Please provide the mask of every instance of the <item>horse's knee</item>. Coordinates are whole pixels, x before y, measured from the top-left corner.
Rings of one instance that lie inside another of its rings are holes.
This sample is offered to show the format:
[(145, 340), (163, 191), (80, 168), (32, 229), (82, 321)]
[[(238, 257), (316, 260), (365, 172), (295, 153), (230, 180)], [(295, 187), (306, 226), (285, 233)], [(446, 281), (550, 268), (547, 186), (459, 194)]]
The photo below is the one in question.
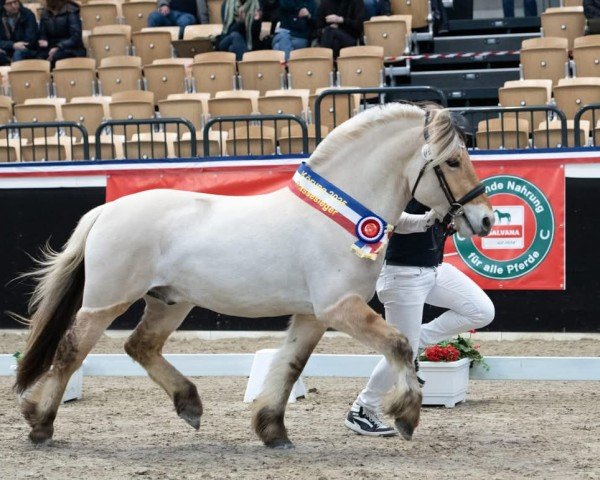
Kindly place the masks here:
[(401, 363), (408, 365), (412, 364), (413, 355), (413, 351), (411, 346), (406, 336), (398, 332), (394, 334), (391, 343), (390, 347), (392, 356)]

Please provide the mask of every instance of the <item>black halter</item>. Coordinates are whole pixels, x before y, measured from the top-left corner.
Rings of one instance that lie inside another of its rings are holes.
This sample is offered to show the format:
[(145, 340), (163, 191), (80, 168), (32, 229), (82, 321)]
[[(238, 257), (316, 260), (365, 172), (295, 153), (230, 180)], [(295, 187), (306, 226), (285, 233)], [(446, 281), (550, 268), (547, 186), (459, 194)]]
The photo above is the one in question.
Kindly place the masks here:
[[(471, 201), (485, 192), (485, 187), (481, 182), (462, 197), (456, 200), (450, 188), (442, 170), (438, 164), (433, 167), (442, 190), (450, 205), (450, 207), (442, 222), (446, 225), (450, 225), (454, 218), (464, 214), (464, 206)], [(410, 194), (413, 198), (416, 190), (428, 166), (434, 159), (428, 144), (424, 144), (423, 155), (426, 161), (422, 167), (415, 183)], [(428, 126), (430, 119), (430, 111), (425, 111), (425, 120), (424, 137), (426, 142), (429, 142)], [(474, 231), (465, 215), (464, 219), (468, 223), (470, 228)]]

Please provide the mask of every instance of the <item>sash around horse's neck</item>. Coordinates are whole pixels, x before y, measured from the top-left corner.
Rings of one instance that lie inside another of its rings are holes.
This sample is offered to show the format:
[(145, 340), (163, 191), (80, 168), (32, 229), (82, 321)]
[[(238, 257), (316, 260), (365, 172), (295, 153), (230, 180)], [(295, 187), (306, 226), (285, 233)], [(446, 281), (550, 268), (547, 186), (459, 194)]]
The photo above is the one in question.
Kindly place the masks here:
[(373, 260), (377, 260), (377, 255), (387, 243), (394, 227), (346, 193), (319, 175), (303, 162), (294, 175), (289, 185), (290, 190), (302, 200), (334, 221), (358, 239), (351, 247), (353, 252), (362, 258), (367, 258)]

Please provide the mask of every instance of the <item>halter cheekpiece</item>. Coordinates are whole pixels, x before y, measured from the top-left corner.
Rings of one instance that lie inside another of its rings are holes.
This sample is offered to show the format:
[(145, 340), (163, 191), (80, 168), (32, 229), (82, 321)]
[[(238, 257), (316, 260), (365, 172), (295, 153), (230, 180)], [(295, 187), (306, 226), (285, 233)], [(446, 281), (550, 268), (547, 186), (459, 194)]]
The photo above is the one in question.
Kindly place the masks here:
[[(462, 197), (456, 200), (450, 188), (443, 172), (439, 164), (432, 167), (438, 179), (441, 188), (450, 205), (450, 207), (442, 222), (448, 226), (456, 216), (464, 215), (464, 206), (471, 201), (485, 192), (485, 186), (481, 183), (479, 183)], [(420, 182), (430, 163), (434, 161), (434, 157), (429, 140), (429, 134), (428, 129), (431, 118), (431, 111), (425, 110), (425, 124), (423, 134), (426, 142), (423, 146), (421, 152), (425, 162), (420, 170), (416, 181), (412, 189), (411, 194), (413, 198), (416, 190)], [(469, 222), (465, 215), (464, 219)]]

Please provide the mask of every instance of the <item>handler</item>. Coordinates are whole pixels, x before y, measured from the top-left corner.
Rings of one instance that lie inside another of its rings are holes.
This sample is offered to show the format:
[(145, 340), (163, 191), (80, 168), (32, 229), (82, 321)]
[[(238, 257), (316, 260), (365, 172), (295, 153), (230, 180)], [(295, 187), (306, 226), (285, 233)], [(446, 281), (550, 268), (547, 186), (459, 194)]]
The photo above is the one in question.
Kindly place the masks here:
[[(478, 285), (453, 266), (443, 262), (443, 252), (446, 238), (455, 232), (452, 228), (440, 222), (435, 212), (413, 199), (400, 218), (386, 253), (386, 260), (376, 285), (378, 297), (384, 305), (386, 320), (406, 336), (413, 350), (413, 359), (416, 360), (418, 349), (450, 338), (455, 334), (487, 326), (494, 318), (494, 306), (489, 298)], [(365, 389), (359, 394), (347, 415), (345, 425), (359, 434), (371, 436), (397, 436), (397, 431), (379, 418), (382, 398), (394, 385), (398, 376), (384, 357), (374, 369)], [(424, 303), (450, 309), (427, 324), (422, 325)]]

